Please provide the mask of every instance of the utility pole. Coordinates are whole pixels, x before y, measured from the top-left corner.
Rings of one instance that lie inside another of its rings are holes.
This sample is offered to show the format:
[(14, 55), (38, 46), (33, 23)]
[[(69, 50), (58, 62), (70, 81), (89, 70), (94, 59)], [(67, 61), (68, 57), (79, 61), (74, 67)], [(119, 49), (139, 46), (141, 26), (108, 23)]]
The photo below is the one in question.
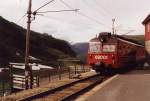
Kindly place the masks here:
[(115, 19), (112, 19), (112, 33), (114, 36), (115, 32), (115, 24), (114, 26), (115, 22)]
[(27, 14), (28, 21), (27, 22), (27, 27), (26, 38), (26, 42), (25, 57), (25, 89), (27, 89), (31, 88), (32, 89), (33, 84), (33, 80), (32, 69), (29, 65), (29, 48), (30, 34), (31, 19), (31, 15), (33, 14), (34, 16), (38, 13), (54, 12), (58, 12), (69, 11), (76, 11), (79, 9), (70, 10), (66, 10), (52, 11), (40, 12), (36, 12), (39, 10), (49, 4), (55, 0), (52, 0), (42, 6), (33, 12), (31, 11), (32, 5), (32, 0), (29, 0), (29, 4)]
[(30, 33), (31, 18), (32, 10), (31, 12), (32, 4), (32, 0), (29, 0), (29, 4), (27, 14), (28, 19), (27, 22), (27, 28), (26, 37), (26, 41), (25, 56), (25, 89), (29, 89), (29, 83), (30, 85), (31, 90), (32, 88), (32, 80), (33, 82), (32, 77), (32, 69), (29, 65), (29, 47)]

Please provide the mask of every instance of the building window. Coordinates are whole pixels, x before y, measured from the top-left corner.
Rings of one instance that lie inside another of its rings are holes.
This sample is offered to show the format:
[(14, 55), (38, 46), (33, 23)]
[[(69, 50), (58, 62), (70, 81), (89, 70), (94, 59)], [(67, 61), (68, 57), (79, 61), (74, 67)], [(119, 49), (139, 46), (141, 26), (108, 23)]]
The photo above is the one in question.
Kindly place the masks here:
[(150, 32), (150, 23), (148, 23), (147, 26), (147, 31)]

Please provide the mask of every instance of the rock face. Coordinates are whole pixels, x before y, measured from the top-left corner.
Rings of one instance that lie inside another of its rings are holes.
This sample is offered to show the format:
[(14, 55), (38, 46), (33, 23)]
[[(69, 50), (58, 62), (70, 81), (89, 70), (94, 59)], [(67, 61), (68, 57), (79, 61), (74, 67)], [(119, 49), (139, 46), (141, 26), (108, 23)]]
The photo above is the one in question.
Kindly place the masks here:
[[(14, 23), (10, 22), (5, 19), (1, 17), (0, 18), (0, 66), (8, 64), (8, 62), (23, 62), (24, 60), (25, 42), (25, 34), (26, 30), (23, 28)], [(31, 31), (30, 40), (30, 56), (32, 56), (44, 62), (56, 61), (58, 58), (62, 58), (70, 56), (75, 56), (75, 52), (71, 49), (70, 45), (67, 41), (54, 38), (54, 37), (48, 34), (42, 34), (37, 32)]]

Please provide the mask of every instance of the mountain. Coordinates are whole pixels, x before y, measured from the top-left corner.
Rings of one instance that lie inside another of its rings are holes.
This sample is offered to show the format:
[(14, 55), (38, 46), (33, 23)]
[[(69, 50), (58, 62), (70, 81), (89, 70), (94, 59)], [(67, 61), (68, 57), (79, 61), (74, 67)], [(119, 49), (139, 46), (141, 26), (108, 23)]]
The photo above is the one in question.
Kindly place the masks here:
[(77, 56), (77, 58), (79, 58), (82, 62), (86, 63), (86, 58), (88, 50), (88, 42), (83, 42), (85, 43), (77, 43), (73, 45), (72, 44), (72, 49), (76, 52)]
[[(26, 30), (23, 28), (12, 22), (10, 22), (5, 19), (1, 17), (0, 18), (0, 65), (5, 65), (9, 63), (10, 62), (24, 62), (25, 44), (25, 36)], [(43, 62), (41, 63), (46, 63), (53, 64), (53, 61), (55, 61), (60, 58), (70, 57), (74, 57), (75, 56), (75, 52), (71, 49), (70, 45), (67, 41), (54, 38), (54, 37), (45, 33), (43, 34), (37, 32), (31, 31), (30, 38), (30, 58), (31, 56), (41, 61)]]

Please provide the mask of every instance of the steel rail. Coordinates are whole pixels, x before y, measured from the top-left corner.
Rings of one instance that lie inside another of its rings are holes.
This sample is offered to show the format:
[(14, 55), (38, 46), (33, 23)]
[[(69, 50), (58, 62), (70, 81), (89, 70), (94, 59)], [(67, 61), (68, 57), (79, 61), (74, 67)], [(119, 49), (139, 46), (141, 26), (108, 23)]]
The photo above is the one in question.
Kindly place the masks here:
[(74, 100), (81, 95), (87, 92), (93, 88), (97, 85), (103, 82), (103, 78), (99, 80), (98, 80), (95, 82), (94, 82), (88, 86), (87, 86), (76, 92), (74, 92), (74, 93), (67, 96), (61, 99), (60, 101), (70, 101)]
[[(29, 101), (41, 98), (45, 97), (58, 91), (60, 91), (68, 87), (70, 87), (75, 84), (82, 82), (95, 77), (99, 76), (99, 74), (97, 74), (95, 75), (81, 79), (70, 83), (64, 85), (56, 88), (50, 89), (46, 91), (41, 92), (37, 94), (26, 97), (18, 100), (16, 101)], [(68, 97), (62, 99), (65, 99), (63, 101)], [(94, 87), (94, 84), (93, 85)]]

